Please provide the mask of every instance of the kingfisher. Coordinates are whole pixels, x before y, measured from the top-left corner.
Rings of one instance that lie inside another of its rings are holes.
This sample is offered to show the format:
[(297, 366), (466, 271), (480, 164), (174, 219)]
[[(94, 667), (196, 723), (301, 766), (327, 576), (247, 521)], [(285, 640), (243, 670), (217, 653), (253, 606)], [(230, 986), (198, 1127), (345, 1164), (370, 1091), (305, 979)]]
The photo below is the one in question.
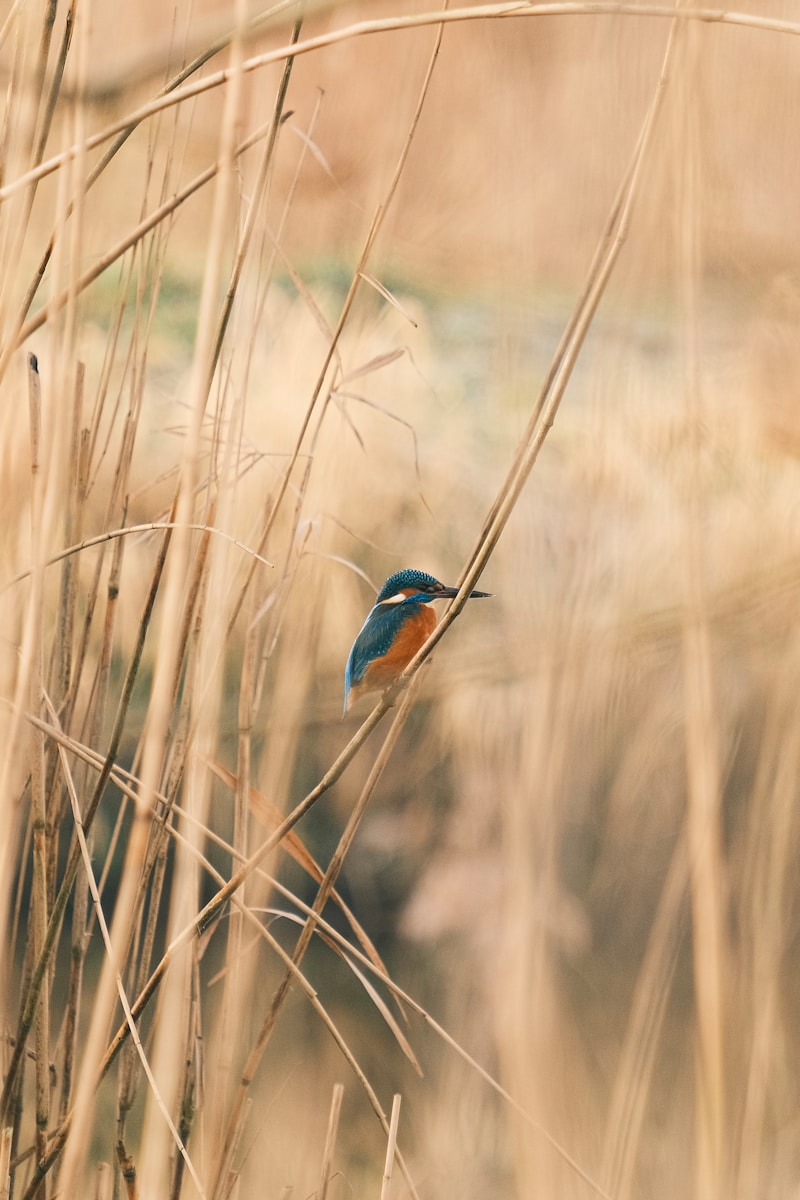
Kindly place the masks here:
[[(436, 627), (437, 620), (431, 605), (434, 600), (455, 597), (460, 589), (444, 585), (431, 575), (417, 569), (403, 569), (387, 579), (352, 646), (345, 670), (343, 716), (347, 713), (354, 702), (364, 694), (385, 689), (401, 674)], [(487, 598), (492, 594), (473, 590), (469, 598)]]

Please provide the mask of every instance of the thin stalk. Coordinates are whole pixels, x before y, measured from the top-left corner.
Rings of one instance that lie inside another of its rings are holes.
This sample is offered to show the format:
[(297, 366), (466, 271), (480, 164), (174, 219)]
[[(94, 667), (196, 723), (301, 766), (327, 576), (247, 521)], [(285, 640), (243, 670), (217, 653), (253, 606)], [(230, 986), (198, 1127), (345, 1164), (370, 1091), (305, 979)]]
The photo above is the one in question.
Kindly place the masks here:
[[(211, 358), (208, 382), (209, 387), (220, 356), (244, 265), (247, 256), (256, 222), (262, 207), (279, 130), (282, 123), (288, 89), (295, 60), (290, 55), (285, 61), (265, 146), (236, 254), (222, 310), (219, 317), (214, 347)], [(299, 39), (303, 19), (302, 12), (294, 22), (289, 43), (296, 43)]]
[[(67, 1008), (64, 1033), (64, 1062), (61, 1091), (60, 1120), (63, 1121), (71, 1105), (73, 1078), (78, 1049), (79, 1014), (86, 955), (89, 942), (90, 930), (87, 922), (88, 906), (88, 881), (84, 873), (76, 878), (73, 906), (72, 944)], [(115, 545), (107, 589), (107, 605), (96, 682), (93, 692), (90, 731), (90, 742), (97, 745), (101, 736), (109, 685), (115, 620), (117, 611), (124, 542), (121, 538)], [(85, 458), (82, 454), (78, 472), (80, 493), (85, 498)], [(87, 843), (91, 854), (93, 835), (91, 828), (87, 835)], [(84, 764), (84, 780), (88, 769), (88, 764)]]
[(397, 1136), (401, 1103), (401, 1095), (396, 1093), (393, 1098), (389, 1131), (381, 1189), (380, 1200), (387, 1200), (397, 1148)]
[(702, 495), (703, 417), (699, 362), (698, 331), (700, 319), (698, 289), (701, 266), (698, 217), (698, 187), (699, 153), (696, 104), (700, 66), (694, 28), (682, 29), (683, 56), (675, 144), (680, 192), (677, 206), (681, 295), (684, 321), (686, 423), (690, 450), (688, 492), (685, 514), (685, 614), (682, 640), (688, 833), (697, 1036), (695, 1046), (696, 1104), (695, 1178), (697, 1196), (706, 1200), (725, 1195), (723, 1146), (726, 1125), (725, 998), (728, 992), (726, 918), (727, 895), (722, 834), (722, 795), (720, 725), (716, 693), (705, 580), (708, 553), (704, 499)]
[(335, 1149), (344, 1088), (341, 1083), (334, 1084), (320, 1175), (320, 1182), (317, 1190), (318, 1200), (327, 1200), (328, 1190), (332, 1172), (332, 1163)]
[[(35, 568), (32, 583), (31, 603), (39, 622), (38, 636), (34, 639), (30, 680), (30, 709), (38, 714), (41, 708), (43, 688), (42, 597), (41, 537), (44, 515), (43, 479), (41, 473), (41, 392), (37, 361), (31, 356), (28, 370), (32, 499), (31, 504), (31, 551)], [(31, 752), (31, 804), (33, 864), (31, 894), (34, 962), (42, 955), (48, 921), (48, 849), (45, 780), (45, 748), (42, 736), (34, 729)], [(46, 982), (40, 992), (35, 1010), (36, 1156), (39, 1163), (46, 1155), (50, 1113), (49, 1098), (50, 1023), (49, 988)]]

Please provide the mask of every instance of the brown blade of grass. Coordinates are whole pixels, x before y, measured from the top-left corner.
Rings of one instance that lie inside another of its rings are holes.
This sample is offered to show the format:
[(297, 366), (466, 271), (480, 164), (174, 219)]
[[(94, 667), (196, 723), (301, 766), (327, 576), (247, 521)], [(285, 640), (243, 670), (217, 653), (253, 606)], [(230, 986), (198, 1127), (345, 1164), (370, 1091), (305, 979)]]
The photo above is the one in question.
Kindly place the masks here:
[[(30, 163), (35, 166), (40, 164), (51, 122), (72, 30), (71, 11), (68, 16), (61, 51), (61, 56), (49, 89), (45, 85), (48, 58), (56, 9), (55, 0), (47, 0), (47, 4), (43, 6), (41, 30), (35, 64), (31, 73), (31, 96), (34, 109), (27, 118), (33, 134), (30, 147)], [(27, 234), (36, 194), (38, 180), (30, 180), (11, 229), (13, 240), (11, 246), (3, 248), (14, 262), (18, 260)], [(13, 273), (9, 272), (0, 283), (0, 312), (4, 309), (6, 289)], [(18, 43), (18, 51), (22, 52), (24, 42), (21, 38)], [(39, 129), (38, 137), (35, 131), (38, 125)], [(10, 120), (8, 127), (10, 133), (11, 125)]]
[[(221, 353), (235, 298), (239, 285), (244, 264), (248, 254), (257, 218), (262, 208), (279, 131), (284, 119), (286, 97), (295, 60), (290, 55), (285, 61), (277, 93), (273, 114), (245, 222), (237, 249), (222, 310), (219, 317), (214, 348), (211, 356), (208, 383), (209, 387)], [(289, 43), (295, 43), (299, 40), (303, 19), (301, 5), (300, 14), (294, 23)]]
[(320, 1173), (320, 1180), (318, 1188), (318, 1194), (319, 1200), (327, 1200), (328, 1190), (331, 1179), (333, 1158), (334, 1154), (344, 1091), (343, 1085), (337, 1082), (333, 1089), (324, 1150)]
[(362, 278), (415, 328), (418, 328), (418, 323), (410, 314), (388, 288), (376, 278), (368, 273), (362, 273)]
[[(33, 962), (42, 954), (48, 922), (48, 832), (45, 789), (45, 747), (40, 732), (34, 731), (30, 760), (31, 781), (32, 865), (31, 899), (33, 932)], [(41, 536), (44, 529), (45, 485), (41, 472), (41, 390), (37, 361), (31, 356), (28, 371), (31, 479), (32, 487), (31, 518), (31, 552), (35, 565), (31, 601), (37, 623), (42, 621), (41, 609), (43, 594), (41, 558), (43, 551)], [(40, 1163), (46, 1154), (47, 1136), (50, 1120), (50, 1087), (49, 1072), (50, 1050), (50, 987), (46, 985), (40, 990), (34, 1018), (36, 1113), (36, 1160)], [(30, 709), (36, 713), (40, 712), (44, 687), (43, 670), (43, 630), (34, 635), (30, 673)]]
[(700, 160), (696, 108), (691, 100), (699, 85), (701, 65), (692, 26), (682, 31), (675, 143), (679, 232), (680, 288), (684, 322), (686, 419), (689, 441), (688, 497), (685, 506), (685, 608), (681, 647), (684, 697), (687, 813), (694, 989), (696, 1006), (695, 1173), (697, 1196), (721, 1196), (727, 1169), (723, 1151), (726, 1111), (725, 995), (730, 986), (722, 818), (721, 733), (705, 582), (708, 547), (705, 529), (701, 475), (703, 410), (699, 370), (698, 323), (698, 287), (701, 258), (697, 185)]
[[(48, 51), (44, 52), (41, 78), (35, 89), (34, 95), (42, 97), (41, 109), (37, 118), (38, 127), (33, 161), (41, 162), (52, 125), (63, 80), (66, 64), (70, 49), (75, 22), (76, 0), (72, 0), (66, 13), (62, 37), (50, 84), (45, 93), (44, 84), (44, 71)], [(49, 46), (57, 5), (51, 0), (47, 21), (47, 41)]]
[(397, 1092), (393, 1098), (389, 1132), (387, 1140), (387, 1147), (381, 1187), (381, 1200), (387, 1200), (393, 1169), (397, 1140), (401, 1102), (401, 1095)]
[(10, 1194), (10, 1167), (12, 1136), (12, 1129), (5, 1125), (0, 1131), (0, 1200), (9, 1200)]
[(615, 1074), (606, 1129), (605, 1166), (602, 1173), (610, 1194), (617, 1200), (627, 1200), (631, 1195), (639, 1141), (649, 1098), (653, 1071), (674, 975), (682, 933), (680, 918), (685, 905), (689, 878), (689, 864), (686, 841), (683, 836), (676, 846), (660, 898), (644, 958), (638, 974), (620, 1062)]
[[(130, 525), (105, 531), (87, 538), (49, 557), (44, 566), (52, 566), (84, 551), (127, 536), (140, 536), (144, 534), (164, 530), (174, 530), (177, 526), (175, 521), (153, 521), (135, 525)], [(270, 567), (274, 565), (265, 558), (225, 531), (205, 522), (190, 522), (188, 526), (190, 530), (220, 538), (228, 542), (245, 553), (254, 557), (262, 565)], [(28, 569), (12, 578), (0, 588), (1, 592), (31, 577), (32, 571)]]
[(791, 940), (792, 890), (796, 879), (797, 815), (796, 801), (800, 740), (796, 715), (796, 691), (793, 685), (798, 654), (796, 637), (768, 699), (756, 777), (753, 784), (741, 886), (733, 902), (736, 918), (747, 947), (737, 984), (746, 993), (749, 1021), (739, 1023), (734, 1037), (746, 1045), (745, 1090), (740, 1134), (730, 1149), (736, 1165), (736, 1200), (748, 1200), (771, 1176), (769, 1156), (771, 1113), (785, 1102), (787, 1076), (775, 1064), (787, 1063), (785, 1049), (791, 1037), (774, 964), (785, 960)]

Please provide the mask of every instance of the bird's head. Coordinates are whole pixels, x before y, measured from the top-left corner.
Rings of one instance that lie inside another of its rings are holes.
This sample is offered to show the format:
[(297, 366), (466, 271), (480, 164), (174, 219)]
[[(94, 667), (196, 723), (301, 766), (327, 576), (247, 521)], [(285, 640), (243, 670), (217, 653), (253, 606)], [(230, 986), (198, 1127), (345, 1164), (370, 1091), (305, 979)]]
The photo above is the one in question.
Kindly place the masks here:
[[(382, 604), (401, 603), (411, 598), (423, 603), (434, 600), (456, 597), (459, 588), (446, 586), (430, 574), (414, 569), (404, 569), (394, 574), (387, 579), (377, 596), (376, 605)], [(473, 590), (469, 595), (474, 598), (487, 598), (491, 594)]]

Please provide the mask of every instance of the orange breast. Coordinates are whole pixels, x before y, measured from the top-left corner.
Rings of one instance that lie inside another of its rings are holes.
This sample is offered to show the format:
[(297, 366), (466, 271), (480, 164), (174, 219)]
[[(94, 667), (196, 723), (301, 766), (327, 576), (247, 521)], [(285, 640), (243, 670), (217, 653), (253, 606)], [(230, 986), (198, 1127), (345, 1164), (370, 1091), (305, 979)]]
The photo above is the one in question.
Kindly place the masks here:
[(437, 624), (436, 614), (428, 604), (422, 604), (415, 613), (404, 621), (389, 650), (383, 657), (372, 661), (368, 667), (362, 680), (360, 690), (377, 690), (388, 686), (404, 669), (427, 639)]

